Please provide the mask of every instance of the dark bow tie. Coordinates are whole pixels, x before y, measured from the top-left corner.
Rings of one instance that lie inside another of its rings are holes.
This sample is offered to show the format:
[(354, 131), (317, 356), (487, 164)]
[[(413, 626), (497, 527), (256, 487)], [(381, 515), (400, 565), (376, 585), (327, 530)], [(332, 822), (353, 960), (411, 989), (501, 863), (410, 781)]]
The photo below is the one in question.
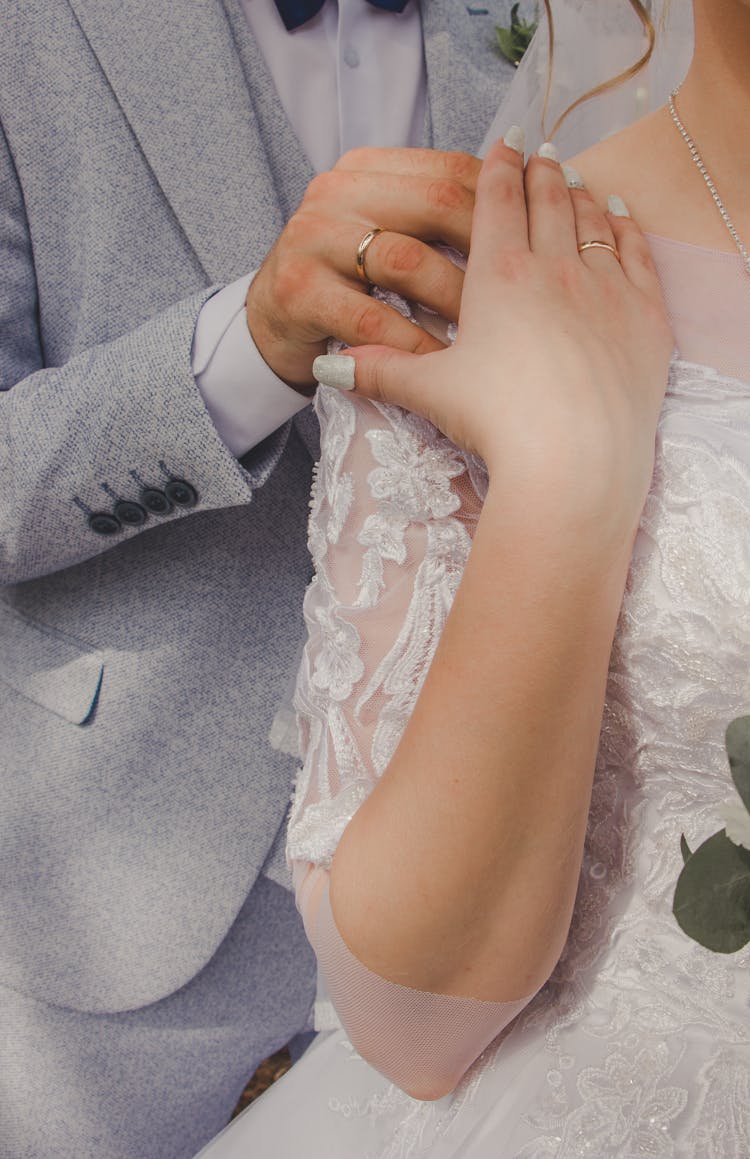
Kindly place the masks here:
[[(304, 24), (319, 12), (326, 0), (274, 0), (286, 28), (290, 31)], [(409, 0), (366, 0), (372, 5), (377, 8), (392, 12), (402, 12)]]

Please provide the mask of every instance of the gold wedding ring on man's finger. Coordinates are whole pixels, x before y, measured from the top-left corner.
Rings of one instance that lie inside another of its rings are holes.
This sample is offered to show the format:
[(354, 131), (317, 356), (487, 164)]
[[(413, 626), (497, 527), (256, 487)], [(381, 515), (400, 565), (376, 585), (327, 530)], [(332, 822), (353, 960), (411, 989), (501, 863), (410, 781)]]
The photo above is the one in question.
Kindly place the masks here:
[(372, 283), (369, 278), (366, 271), (366, 254), (369, 247), (377, 235), (384, 230), (379, 227), (374, 227), (366, 233), (358, 245), (355, 264), (357, 277), (369, 287)]
[(582, 254), (586, 251), (592, 249), (603, 249), (608, 251), (614, 255), (618, 262), (621, 262), (621, 257), (616, 247), (607, 242), (599, 240), (591, 240), (578, 245), (578, 253)]

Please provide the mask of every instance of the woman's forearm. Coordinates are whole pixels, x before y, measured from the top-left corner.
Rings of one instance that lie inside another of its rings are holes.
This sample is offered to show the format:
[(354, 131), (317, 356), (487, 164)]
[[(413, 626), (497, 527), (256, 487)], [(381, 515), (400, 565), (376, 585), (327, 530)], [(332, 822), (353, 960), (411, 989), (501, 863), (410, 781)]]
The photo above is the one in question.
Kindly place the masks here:
[(590, 519), (575, 527), (558, 524), (549, 505), (510, 502), (492, 486), (482, 513), (467, 567), (416, 708), (390, 765), (343, 835), (331, 871), (331, 905), (338, 929), (352, 952), (377, 975), (416, 989), (501, 1001), (527, 996), (546, 979), (558, 957), (567, 934), (580, 865), (609, 659), (635, 528), (625, 520), (602, 536)]

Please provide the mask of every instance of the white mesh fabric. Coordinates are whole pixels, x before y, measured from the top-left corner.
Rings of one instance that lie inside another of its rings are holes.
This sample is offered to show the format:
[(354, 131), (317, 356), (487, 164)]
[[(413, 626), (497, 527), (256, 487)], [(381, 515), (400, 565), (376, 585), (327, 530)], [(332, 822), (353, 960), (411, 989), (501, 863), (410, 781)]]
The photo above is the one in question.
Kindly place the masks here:
[[(724, 375), (747, 381), (750, 364), (750, 328), (748, 321), (750, 306), (750, 279), (738, 252), (722, 252), (649, 235), (648, 239), (660, 278), (679, 356), (682, 360), (711, 368)], [(731, 247), (731, 239), (727, 233), (727, 245)]]
[(312, 868), (307, 887), (311, 904), (305, 906), (305, 926), (328, 987), (330, 998), (353, 1045), (370, 1064), (398, 1086), (420, 1098), (431, 1098), (453, 1089), (478, 1056), (528, 1003), (530, 997), (514, 1002), (490, 1002), (413, 990), (386, 980), (366, 968), (349, 950), (338, 931), (330, 906), (328, 873)]

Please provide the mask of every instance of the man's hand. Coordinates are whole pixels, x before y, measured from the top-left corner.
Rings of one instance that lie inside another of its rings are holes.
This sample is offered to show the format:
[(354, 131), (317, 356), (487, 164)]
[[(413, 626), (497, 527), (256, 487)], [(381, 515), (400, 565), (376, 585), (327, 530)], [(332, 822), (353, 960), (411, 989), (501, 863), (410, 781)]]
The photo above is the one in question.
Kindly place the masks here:
[(481, 163), (471, 155), (415, 149), (386, 149), (362, 148), (346, 153), (333, 169), (316, 177), (250, 286), (246, 304), (248, 326), (257, 348), (274, 373), (304, 393), (315, 384), (310, 367), (331, 337), (351, 345), (385, 345), (415, 354), (439, 350), (441, 342), (382, 302), (374, 300), (356, 270), (356, 251), (364, 236), (376, 226), (382, 230), (366, 250), (367, 275), (371, 282), (428, 306), (447, 319), (457, 322), (464, 274), (428, 243), (442, 242), (468, 254), (476, 185)]

